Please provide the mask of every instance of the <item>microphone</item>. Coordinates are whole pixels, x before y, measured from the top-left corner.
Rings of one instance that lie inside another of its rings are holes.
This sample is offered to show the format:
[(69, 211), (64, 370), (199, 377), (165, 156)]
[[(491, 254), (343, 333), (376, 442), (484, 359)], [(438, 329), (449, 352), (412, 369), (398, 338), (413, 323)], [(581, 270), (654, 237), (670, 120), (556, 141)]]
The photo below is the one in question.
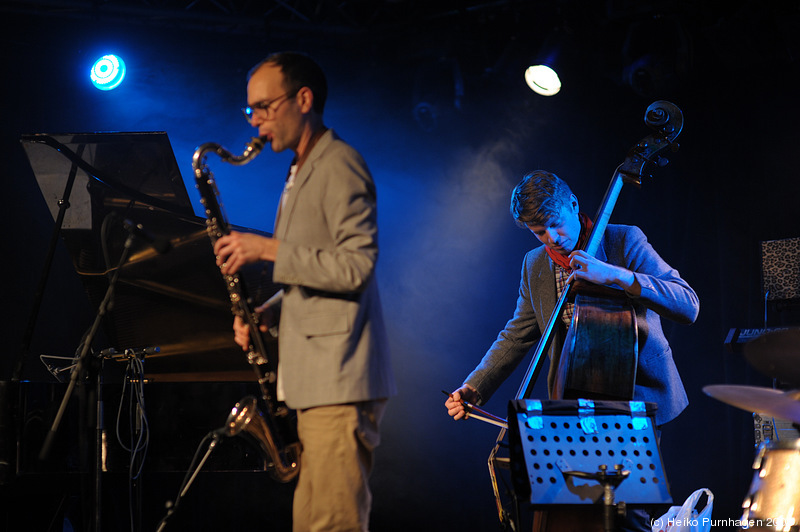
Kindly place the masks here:
[(136, 224), (129, 219), (125, 219), (122, 224), (128, 232), (134, 236), (148, 243), (158, 254), (164, 254), (171, 250), (171, 244), (169, 240), (156, 237), (148, 231), (140, 224)]

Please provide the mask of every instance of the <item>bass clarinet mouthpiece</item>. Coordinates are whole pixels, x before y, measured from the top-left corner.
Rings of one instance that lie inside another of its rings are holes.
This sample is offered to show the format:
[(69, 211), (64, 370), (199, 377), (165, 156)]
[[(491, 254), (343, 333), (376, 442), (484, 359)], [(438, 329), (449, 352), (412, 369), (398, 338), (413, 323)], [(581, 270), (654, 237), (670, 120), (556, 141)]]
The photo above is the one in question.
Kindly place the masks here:
[(267, 135), (263, 135), (265, 136), (253, 137), (250, 144), (255, 150), (262, 150), (269, 140)]

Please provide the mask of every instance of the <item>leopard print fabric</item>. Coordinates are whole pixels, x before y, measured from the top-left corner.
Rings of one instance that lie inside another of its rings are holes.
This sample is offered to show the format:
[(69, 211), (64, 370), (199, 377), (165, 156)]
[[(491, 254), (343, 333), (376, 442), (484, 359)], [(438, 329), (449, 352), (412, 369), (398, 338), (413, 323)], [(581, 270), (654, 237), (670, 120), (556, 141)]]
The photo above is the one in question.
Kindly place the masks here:
[(800, 238), (791, 238), (789, 239), (766, 241), (761, 242), (762, 266), (762, 290), (765, 295), (768, 291), (767, 299), (791, 299), (800, 298)]

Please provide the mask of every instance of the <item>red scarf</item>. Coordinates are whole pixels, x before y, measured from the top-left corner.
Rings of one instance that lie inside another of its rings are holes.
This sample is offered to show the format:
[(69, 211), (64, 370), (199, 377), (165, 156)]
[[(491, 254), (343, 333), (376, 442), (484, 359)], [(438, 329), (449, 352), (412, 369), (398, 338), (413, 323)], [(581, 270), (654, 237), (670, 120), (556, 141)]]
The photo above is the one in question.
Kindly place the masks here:
[[(585, 213), (579, 213), (579, 217), (581, 224), (581, 229), (577, 245), (573, 251), (585, 249), (584, 248), (593, 227), (593, 222)], [(569, 255), (563, 255), (546, 246), (545, 248), (547, 253), (554, 263), (558, 264), (565, 269), (571, 272)]]

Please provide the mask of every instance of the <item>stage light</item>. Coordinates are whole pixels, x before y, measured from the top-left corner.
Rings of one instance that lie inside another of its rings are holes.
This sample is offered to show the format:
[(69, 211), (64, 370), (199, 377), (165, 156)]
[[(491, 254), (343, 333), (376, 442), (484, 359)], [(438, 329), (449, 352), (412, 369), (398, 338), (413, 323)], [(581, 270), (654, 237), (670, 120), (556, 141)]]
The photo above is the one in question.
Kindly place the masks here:
[(551, 96), (559, 93), (562, 87), (561, 79), (566, 61), (565, 56), (568, 56), (572, 45), (572, 35), (568, 29), (559, 27), (555, 29), (546, 37), (535, 58), (525, 71), (524, 77), (529, 88), (538, 94), (546, 96)]
[(692, 42), (687, 30), (678, 18), (665, 16), (630, 24), (622, 48), (622, 80), (627, 83), (636, 94), (647, 99), (660, 98), (674, 93), (686, 79), (692, 63)]
[(90, 77), (95, 87), (101, 90), (111, 90), (117, 88), (122, 82), (126, 73), (126, 69), (124, 61), (119, 57), (115, 55), (105, 55), (97, 60), (91, 68)]
[(444, 122), (456, 113), (461, 111), (465, 93), (463, 78), (458, 61), (453, 58), (438, 58), (425, 61), (418, 65), (414, 80), (413, 93), (413, 116), (419, 127), (425, 131), (431, 132), (435, 130)]
[(561, 81), (556, 71), (544, 64), (529, 66), (525, 72), (525, 80), (527, 84), (532, 90), (538, 94), (546, 96), (551, 96), (557, 94), (561, 88)]

